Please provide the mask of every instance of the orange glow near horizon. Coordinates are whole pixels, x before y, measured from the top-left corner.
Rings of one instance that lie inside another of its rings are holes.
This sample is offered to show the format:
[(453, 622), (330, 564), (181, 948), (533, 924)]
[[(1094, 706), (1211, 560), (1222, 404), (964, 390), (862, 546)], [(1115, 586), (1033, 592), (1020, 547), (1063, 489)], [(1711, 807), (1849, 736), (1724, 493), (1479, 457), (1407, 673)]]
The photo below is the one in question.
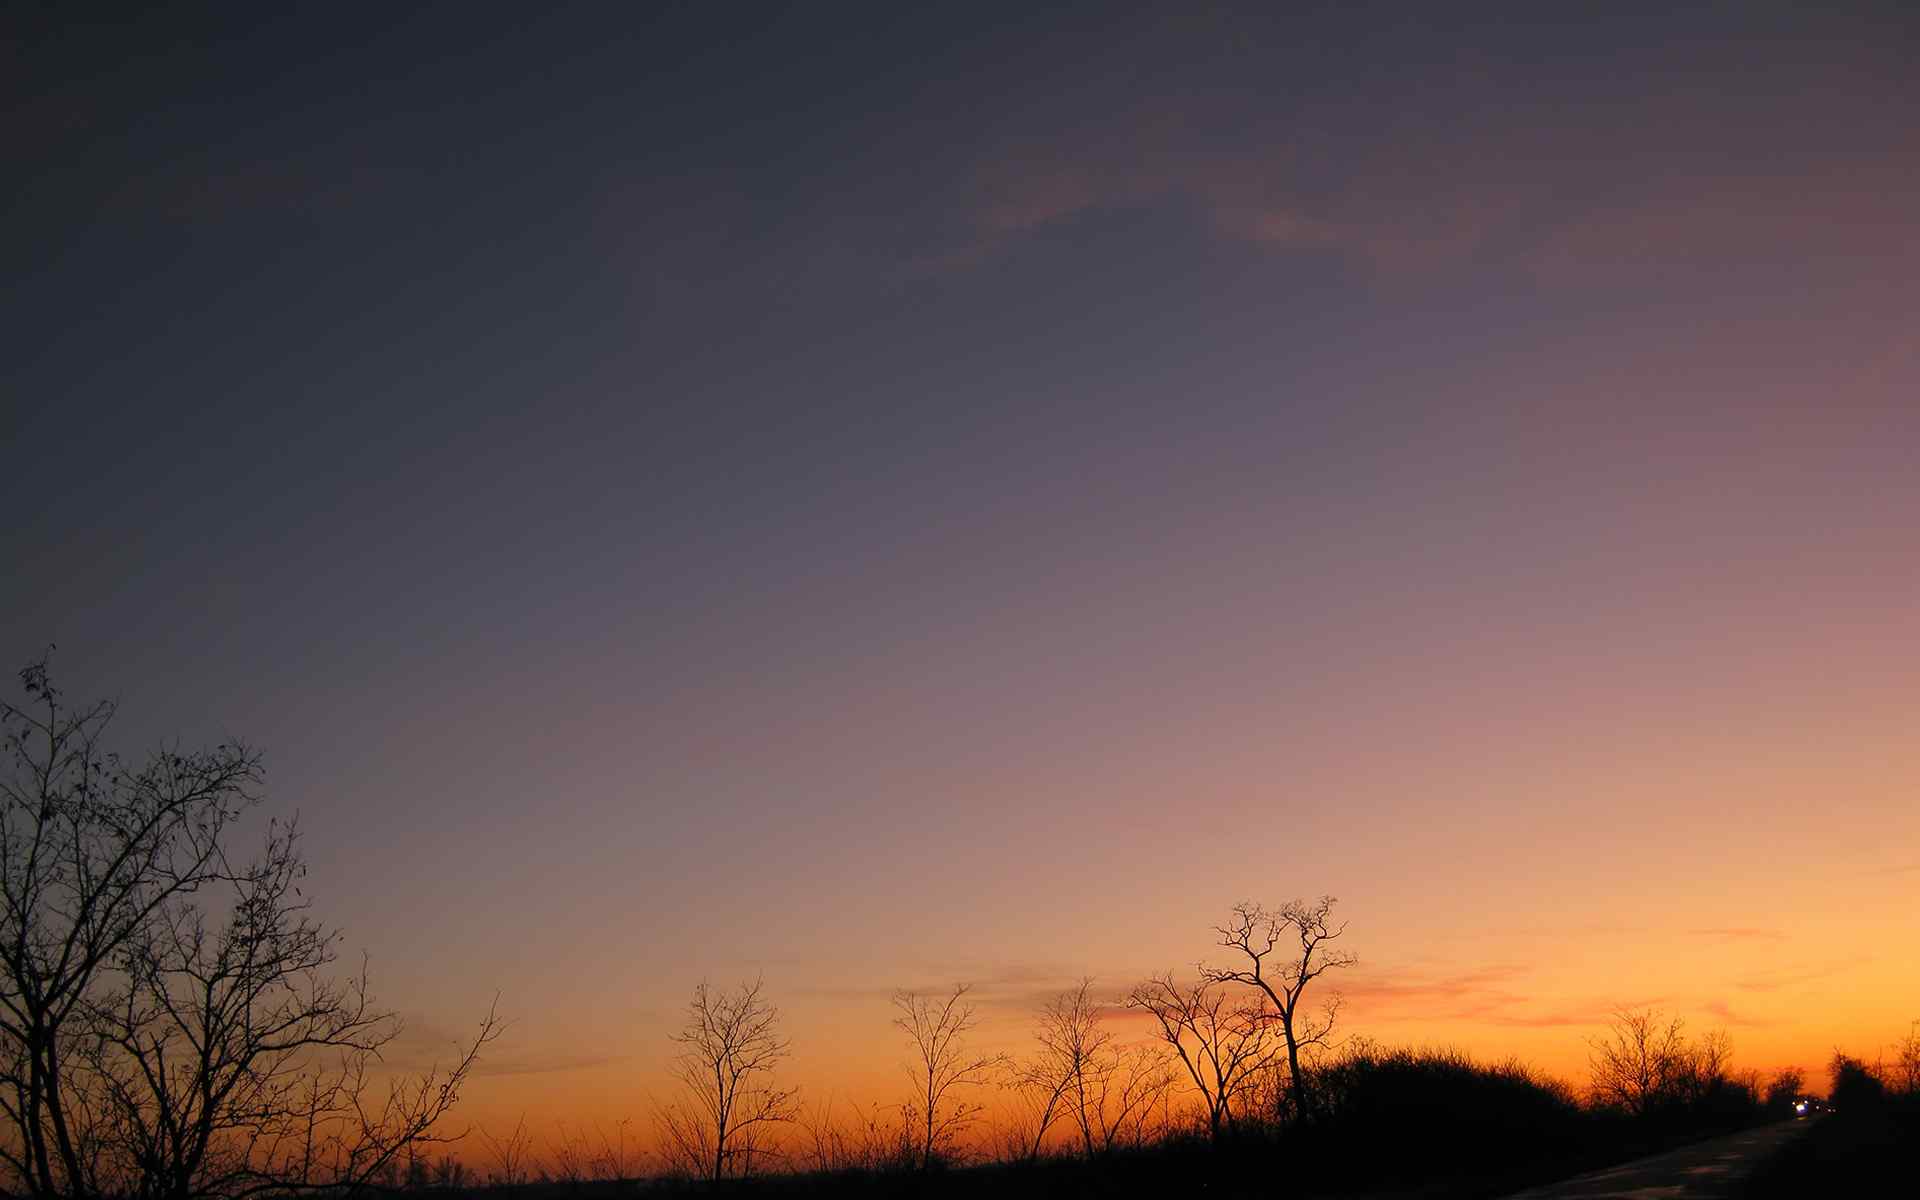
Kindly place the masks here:
[(908, 1092), (890, 995), (974, 984), (982, 1050), (1026, 1054), (1040, 1004), (1087, 975), (1110, 998), (1151, 974), (1219, 961), (1211, 930), (1235, 904), (1334, 895), (1359, 965), (1317, 985), (1346, 997), (1339, 1034), (1522, 1061), (1579, 1089), (1610, 1010), (1650, 1005), (1731, 1037), (1738, 1071), (1801, 1067), (1818, 1088), (1836, 1048), (1872, 1060), (1920, 1014), (1920, 76), (1907, 5), (1433, 6), (1168, 5), (1089, 23), (1036, 6), (1013, 22), (983, 6), (678, 5), (246, 6), (244, 20), (143, 5), (124, 21), (80, 22), (47, 4), (6, 64), (20, 78), (10, 392), (3, 616), (11, 667), (52, 644), (70, 697), (117, 696), (116, 750), (243, 739), (266, 756), (263, 814), (299, 815), (313, 914), (407, 1029), (388, 1065), (424, 1069), (497, 1001), (509, 1025), (466, 1090), (452, 1126), (650, 1129), (692, 990), (762, 979), (793, 1050), (780, 1077), (840, 1112), (899, 1104)]
[[(1178, 712), (1104, 693), (1081, 696), (1073, 713), (1033, 714), (1043, 740), (1070, 718), (1099, 731), (1067, 739), (1101, 752), (1055, 762), (1008, 733), (992, 760), (954, 744), (955, 774), (912, 779), (942, 841), (939, 855), (914, 859), (911, 821), (880, 806), (822, 836), (775, 812), (756, 836), (753, 872), (718, 870), (731, 898), (718, 914), (688, 904), (622, 917), (613, 893), (547, 897), (587, 916), (562, 937), (540, 929), (527, 911), (477, 898), (496, 945), (538, 947), (540, 968), (502, 987), (502, 1010), (517, 1021), (468, 1092), (458, 1121), (509, 1129), (523, 1115), (540, 1134), (629, 1119), (649, 1138), (653, 1104), (668, 1097), (669, 1039), (695, 983), (763, 979), (794, 1047), (782, 1076), (836, 1111), (896, 1106), (906, 1095), (904, 1039), (891, 1026), (891, 991), (975, 984), (982, 1049), (1025, 1054), (1039, 1004), (1087, 974), (1112, 998), (1148, 974), (1218, 959), (1209, 930), (1236, 900), (1336, 894), (1359, 965), (1321, 981), (1346, 997), (1340, 1032), (1391, 1045), (1456, 1046), (1485, 1061), (1515, 1057), (1580, 1089), (1587, 1080), (1587, 1044), (1617, 1006), (1653, 1006), (1732, 1037), (1736, 1071), (1802, 1067), (1816, 1088), (1836, 1048), (1873, 1060), (1920, 1015), (1920, 962), (1904, 952), (1917, 938), (1920, 756), (1910, 736), (1912, 677), (1890, 647), (1920, 644), (1920, 631), (1880, 532), (1862, 527), (1807, 551), (1794, 591), (1769, 600), (1759, 572), (1722, 557), (1710, 577), (1687, 562), (1693, 544), (1634, 546), (1640, 569), (1665, 571), (1666, 610), (1642, 610), (1643, 576), (1590, 612), (1582, 637), (1546, 643), (1521, 626), (1490, 630), (1439, 595), (1419, 642), (1385, 625), (1367, 660), (1348, 660), (1370, 682), (1255, 717), (1227, 689)], [(460, 996), (489, 994), (489, 957), (454, 945), (438, 987), (386, 993), (390, 1003), (452, 1030)], [(843, 728), (823, 724), (811, 740), (784, 726), (771, 752), (719, 735), (710, 753), (758, 755), (808, 771), (861, 761)], [(836, 717), (866, 731), (901, 716), (886, 662), (849, 665)], [(883, 796), (915, 768), (883, 758), (864, 762), (860, 787)], [(1102, 796), (1099, 816), (1016, 797)], [(1657, 652), (1622, 658), (1619, 621)], [(1817, 638), (1795, 632), (1816, 603), (1827, 613)]]
[[(1432, 943), (1367, 954), (1358, 966), (1324, 981), (1344, 998), (1340, 1033), (1388, 1045), (1459, 1048), (1488, 1063), (1515, 1058), (1582, 1091), (1587, 1077), (1587, 1040), (1602, 1033), (1612, 1007), (1650, 1005), (1682, 1017), (1693, 1034), (1722, 1029), (1733, 1037), (1735, 1074), (1801, 1067), (1815, 1090), (1825, 1087), (1825, 1064), (1837, 1048), (1872, 1061), (1907, 1031), (1911, 996), (1920, 995), (1920, 966), (1883, 950), (1905, 931), (1901, 909), (1914, 903), (1913, 872), (1859, 870), (1816, 887), (1724, 883), (1746, 897), (1773, 892), (1774, 908), (1746, 926), (1693, 925), (1678, 915), (1664, 930), (1626, 924), (1554, 932), (1544, 927), (1464, 931), (1448, 941), (1457, 959)], [(458, 1119), (499, 1133), (523, 1119), (541, 1140), (620, 1127), (651, 1147), (653, 1106), (675, 1094), (666, 1073), (673, 1013), (655, 1013), (603, 1048), (605, 1061), (544, 1069), (537, 1061), (519, 1062), (527, 1043), (510, 1034), (495, 1056), (505, 1074), (484, 1073), (470, 1088)], [(810, 1112), (831, 1109), (841, 1121), (873, 1108), (892, 1113), (907, 1095), (906, 1043), (892, 1026), (888, 991), (878, 987), (826, 991), (779, 987), (796, 973), (769, 969), (763, 974), (794, 1047), (781, 1078), (800, 1087)], [(980, 1025), (971, 1040), (984, 1051), (1030, 1054), (1034, 1012), (1050, 987), (1069, 988), (1075, 979), (1038, 970), (976, 974)], [(1106, 1020), (1123, 1042), (1152, 1039), (1144, 1019), (1115, 1007)], [(1370, 905), (1343, 904), (1352, 922), (1346, 941), (1364, 951)], [(975, 1096), (989, 1108), (980, 1135), (1006, 1114), (1005, 1098), (988, 1089)], [(485, 1165), (483, 1144), (472, 1141), (457, 1152), (475, 1165)], [(1102, 980), (1116, 1000), (1124, 981), (1114, 974)], [(1193, 940), (1196, 955), (1207, 951), (1204, 926)], [(1854, 930), (1849, 942), (1828, 936), (1834, 927)], [(1707, 904), (1699, 920), (1712, 920), (1725, 909)]]

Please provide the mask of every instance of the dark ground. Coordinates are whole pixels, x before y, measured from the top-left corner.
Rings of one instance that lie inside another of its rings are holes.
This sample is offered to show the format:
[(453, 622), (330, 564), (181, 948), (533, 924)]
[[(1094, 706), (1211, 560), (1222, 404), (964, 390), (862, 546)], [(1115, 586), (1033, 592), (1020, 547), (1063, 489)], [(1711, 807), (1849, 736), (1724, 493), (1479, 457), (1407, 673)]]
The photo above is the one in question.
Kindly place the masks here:
[[(1566, 1157), (1519, 1153), (1497, 1164), (1483, 1157), (1451, 1159), (1407, 1151), (1390, 1140), (1374, 1149), (1372, 1164), (1344, 1157), (1347, 1183), (1337, 1181), (1342, 1163), (1290, 1161), (1281, 1146), (1254, 1146), (1236, 1155), (1199, 1144), (1164, 1146), (1089, 1163), (1071, 1159), (941, 1170), (767, 1176), (715, 1186), (701, 1183), (538, 1185), (476, 1193), (480, 1200), (615, 1200), (623, 1196), (716, 1196), (780, 1200), (791, 1197), (846, 1197), (863, 1200), (991, 1200), (1204, 1197), (1226, 1200), (1291, 1197), (1301, 1200), (1487, 1200), (1508, 1196), (1530, 1200), (1639, 1196), (1707, 1197), (1739, 1196), (1745, 1173), (1809, 1129), (1807, 1123), (1778, 1122), (1673, 1148), (1680, 1138), (1570, 1147)], [(1816, 1191), (1794, 1193), (1796, 1200), (1839, 1193)]]
[(1744, 1200), (1811, 1200), (1815, 1197), (1911, 1197), (1920, 1195), (1920, 1104), (1909, 1098), (1907, 1102), (1840, 1112), (1815, 1121), (1806, 1136), (1785, 1146), (1755, 1174), (1742, 1194)]
[(1749, 1180), (1777, 1154), (1809, 1133), (1808, 1122), (1777, 1122), (1723, 1137), (1711, 1139), (1680, 1149), (1517, 1193), (1511, 1200), (1597, 1200), (1604, 1197), (1628, 1198), (1645, 1197), (1740, 1197)]

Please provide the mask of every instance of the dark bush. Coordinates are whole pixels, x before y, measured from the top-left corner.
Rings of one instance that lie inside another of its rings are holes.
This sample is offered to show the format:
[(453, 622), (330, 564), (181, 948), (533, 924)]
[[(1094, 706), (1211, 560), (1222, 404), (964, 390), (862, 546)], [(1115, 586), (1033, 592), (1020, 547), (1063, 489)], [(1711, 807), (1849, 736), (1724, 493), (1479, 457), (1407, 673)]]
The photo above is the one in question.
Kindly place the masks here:
[(1487, 1066), (1454, 1049), (1363, 1049), (1321, 1070), (1316, 1077), (1323, 1105), (1323, 1117), (1309, 1128), (1288, 1130), (1282, 1140), (1311, 1140), (1317, 1151), (1307, 1159), (1346, 1165), (1365, 1162), (1365, 1176), (1375, 1179), (1455, 1178), (1510, 1166), (1515, 1160), (1576, 1155), (1589, 1140), (1585, 1115), (1564, 1085), (1538, 1075), (1518, 1062)]
[(1857, 1058), (1837, 1053), (1831, 1063), (1830, 1070), (1833, 1083), (1830, 1100), (1837, 1112), (1868, 1112), (1877, 1111), (1885, 1107), (1887, 1096), (1885, 1085), (1874, 1070)]
[(1763, 1103), (1767, 1116), (1774, 1119), (1785, 1119), (1793, 1116), (1795, 1103), (1806, 1095), (1805, 1074), (1798, 1068), (1790, 1067), (1778, 1071), (1766, 1086)]
[(1920, 1194), (1920, 1166), (1912, 1149), (1920, 1144), (1920, 1093), (1892, 1094), (1877, 1071), (1857, 1058), (1837, 1053), (1831, 1064), (1833, 1114), (1813, 1121), (1805, 1134), (1784, 1147), (1749, 1180), (1744, 1195), (1755, 1200), (1802, 1200), (1810, 1196), (1902, 1196)]

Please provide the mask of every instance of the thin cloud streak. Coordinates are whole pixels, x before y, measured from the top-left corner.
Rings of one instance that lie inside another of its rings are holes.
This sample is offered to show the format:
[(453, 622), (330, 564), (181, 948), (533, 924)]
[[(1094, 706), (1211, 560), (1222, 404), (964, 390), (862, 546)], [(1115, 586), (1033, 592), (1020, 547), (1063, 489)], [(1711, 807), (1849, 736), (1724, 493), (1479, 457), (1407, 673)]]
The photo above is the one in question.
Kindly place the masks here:
[(558, 1054), (550, 1057), (534, 1058), (483, 1060), (476, 1066), (475, 1074), (482, 1076), (511, 1076), (560, 1073), (588, 1070), (632, 1061), (630, 1055), (612, 1055)]
[(1713, 1001), (1705, 1004), (1705, 1010), (1727, 1026), (1747, 1028), (1765, 1028), (1777, 1025), (1776, 1021), (1737, 1014), (1725, 1001)]
[(1792, 969), (1748, 976), (1734, 981), (1733, 986), (1745, 991), (1760, 993), (1776, 992), (1833, 978), (1851, 971), (1872, 961), (1866, 957), (1858, 957), (1820, 967)]

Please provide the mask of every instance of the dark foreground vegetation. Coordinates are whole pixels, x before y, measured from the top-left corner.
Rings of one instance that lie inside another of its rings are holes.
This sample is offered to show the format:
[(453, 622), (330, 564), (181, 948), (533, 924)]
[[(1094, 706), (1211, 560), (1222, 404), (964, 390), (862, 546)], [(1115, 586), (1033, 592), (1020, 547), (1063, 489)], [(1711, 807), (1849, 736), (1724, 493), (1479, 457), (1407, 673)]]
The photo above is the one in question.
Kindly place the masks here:
[(1756, 1200), (1790, 1197), (1799, 1200), (1812, 1196), (1905, 1196), (1920, 1193), (1920, 1036), (1911, 1035), (1898, 1049), (1892, 1066), (1869, 1064), (1845, 1054), (1837, 1055), (1832, 1064), (1832, 1114), (1817, 1118), (1805, 1136), (1781, 1150), (1754, 1175), (1746, 1194)]

